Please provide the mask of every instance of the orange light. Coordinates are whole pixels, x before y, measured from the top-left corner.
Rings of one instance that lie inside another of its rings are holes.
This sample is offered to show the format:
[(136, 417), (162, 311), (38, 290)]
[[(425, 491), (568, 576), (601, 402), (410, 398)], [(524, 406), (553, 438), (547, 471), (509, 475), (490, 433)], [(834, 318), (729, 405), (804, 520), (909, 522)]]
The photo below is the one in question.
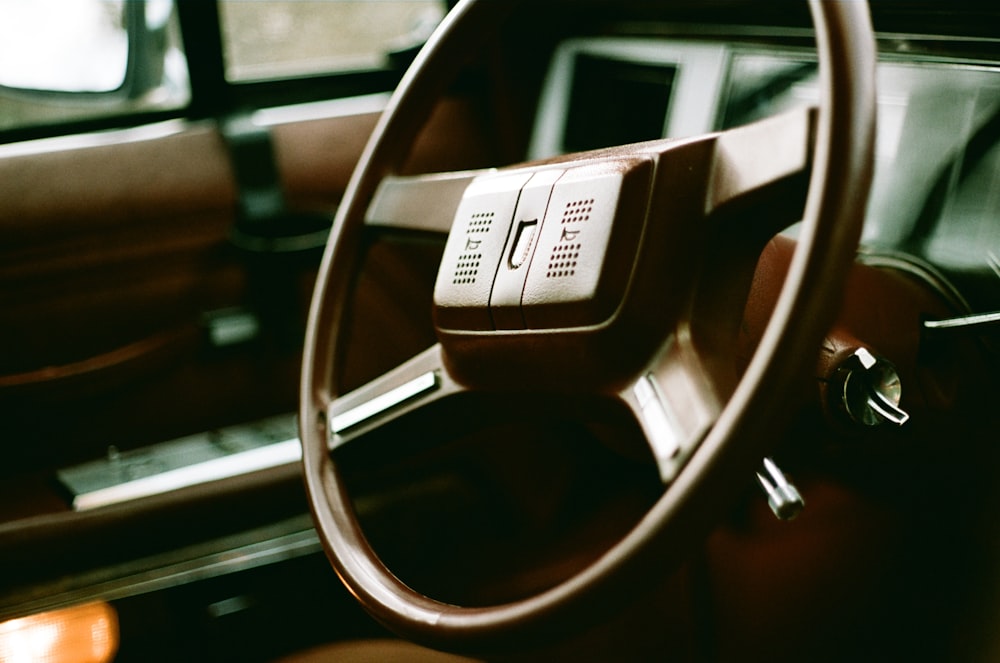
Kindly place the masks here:
[(113, 607), (106, 603), (92, 603), (15, 619), (0, 623), (0, 661), (7, 663), (109, 663), (117, 652), (119, 641), (119, 632), (117, 615)]

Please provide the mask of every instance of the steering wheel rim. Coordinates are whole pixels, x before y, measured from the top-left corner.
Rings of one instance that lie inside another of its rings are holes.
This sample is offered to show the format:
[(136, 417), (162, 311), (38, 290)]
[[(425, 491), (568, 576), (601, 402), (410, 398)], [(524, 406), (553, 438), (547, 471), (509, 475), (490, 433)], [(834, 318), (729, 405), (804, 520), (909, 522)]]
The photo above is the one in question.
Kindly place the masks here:
[[(690, 542), (706, 532), (720, 504), (731, 503), (742, 476), (750, 474), (765, 452), (770, 425), (782, 415), (783, 403), (773, 395), (789, 390), (800, 370), (782, 357), (811, 357), (829, 324), (859, 237), (873, 168), (875, 99), (874, 86), (875, 49), (866, 3), (809, 1), (817, 35), (822, 101), (816, 128), (815, 151), (803, 225), (786, 280), (769, 323), (746, 370), (711, 427), (676, 478), (634, 529), (591, 565), (578, 574), (537, 595), (502, 605), (470, 608), (450, 605), (422, 596), (397, 579), (368, 545), (330, 452), (330, 404), (336, 401), (334, 377), (340, 322), (355, 266), (365, 214), (380, 180), (398, 170), (409, 146), (436, 99), (482, 32), (497, 24), (513, 3), (463, 0), (448, 16), (408, 70), (367, 145), (337, 213), (314, 292), (305, 342), (299, 413), (305, 485), (318, 533), (335, 571), (372, 616), (402, 636), (438, 648), (471, 653), (497, 652), (539, 644), (595, 619), (595, 605), (609, 611), (643, 583), (645, 568), (671, 569), (681, 562)], [(427, 355), (446, 368), (438, 347)], [(455, 384), (445, 368), (443, 394)]]

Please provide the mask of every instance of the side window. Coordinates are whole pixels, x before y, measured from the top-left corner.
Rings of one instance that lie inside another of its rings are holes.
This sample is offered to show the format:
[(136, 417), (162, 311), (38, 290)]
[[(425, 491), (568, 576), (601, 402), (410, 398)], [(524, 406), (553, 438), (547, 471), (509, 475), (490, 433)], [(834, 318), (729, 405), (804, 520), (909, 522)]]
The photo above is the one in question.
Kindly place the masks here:
[(249, 2), (245, 0), (221, 0), (219, 6), (227, 80), (234, 83), (263, 81), (320, 74), (343, 73), (379, 69), (387, 66), (390, 54), (412, 48), (423, 43), (446, 13), (444, 0), (283, 0), (264, 2)]
[[(362, 94), (391, 87), (384, 74), (398, 71), (402, 59), (393, 59), (421, 45), (447, 12), (446, 0), (191, 0), (184, 6), (177, 0), (0, 0), (0, 142), (105, 128), (183, 114), (197, 105), (200, 113), (223, 114), (235, 106), (249, 107), (317, 100), (331, 93), (329, 87), (315, 85), (314, 76), (349, 78), (351, 87), (341, 87), (334, 95)], [(191, 53), (185, 54), (182, 31), (186, 32)], [(206, 27), (214, 24), (216, 7), (220, 33)]]
[(71, 0), (3, 0), (0, 4), (0, 131), (103, 118), (113, 116), (182, 108), (190, 98), (186, 64), (181, 46), (174, 0)]

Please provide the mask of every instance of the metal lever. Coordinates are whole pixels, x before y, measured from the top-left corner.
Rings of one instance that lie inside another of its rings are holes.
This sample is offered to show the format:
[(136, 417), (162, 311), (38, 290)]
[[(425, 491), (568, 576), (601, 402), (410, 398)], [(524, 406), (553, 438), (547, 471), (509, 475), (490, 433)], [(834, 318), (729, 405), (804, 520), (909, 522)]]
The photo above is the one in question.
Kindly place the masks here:
[(833, 393), (839, 400), (839, 405), (853, 422), (867, 426), (876, 426), (884, 422), (900, 426), (907, 422), (910, 415), (899, 407), (901, 396), (901, 383), (896, 369), (889, 361), (875, 356), (866, 348), (859, 346), (837, 370), (835, 378), (836, 389)]
[(768, 504), (774, 514), (778, 519), (787, 521), (793, 519), (804, 509), (805, 503), (799, 491), (788, 479), (772, 459), (764, 457), (761, 471), (756, 473), (756, 478), (763, 489), (768, 499)]
[(925, 330), (932, 332), (961, 332), (968, 331), (977, 332), (996, 333), (1000, 328), (1000, 312), (974, 314), (947, 319), (933, 320), (926, 320), (923, 325)]
[(869, 385), (867, 391), (868, 397), (865, 403), (869, 408), (885, 421), (901, 426), (909, 420), (909, 414), (904, 411), (891, 399), (886, 395), (877, 389)]

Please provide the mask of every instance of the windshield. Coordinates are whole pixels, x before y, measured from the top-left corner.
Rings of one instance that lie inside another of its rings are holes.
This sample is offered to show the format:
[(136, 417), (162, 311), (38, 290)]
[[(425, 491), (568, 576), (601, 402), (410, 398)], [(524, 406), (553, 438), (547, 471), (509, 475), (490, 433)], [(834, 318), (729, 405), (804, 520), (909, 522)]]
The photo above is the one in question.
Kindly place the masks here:
[[(1000, 227), (993, 216), (1000, 205), (1000, 72), (974, 64), (943, 62), (881, 62), (877, 80), (879, 95), (876, 171), (862, 244), (875, 248), (905, 250), (940, 267), (953, 279), (1000, 271)], [(817, 72), (815, 63), (803, 57), (747, 53), (734, 56), (722, 123), (727, 127), (746, 123), (792, 106), (818, 102)], [(983, 304), (992, 307), (1000, 306), (1000, 300)]]

